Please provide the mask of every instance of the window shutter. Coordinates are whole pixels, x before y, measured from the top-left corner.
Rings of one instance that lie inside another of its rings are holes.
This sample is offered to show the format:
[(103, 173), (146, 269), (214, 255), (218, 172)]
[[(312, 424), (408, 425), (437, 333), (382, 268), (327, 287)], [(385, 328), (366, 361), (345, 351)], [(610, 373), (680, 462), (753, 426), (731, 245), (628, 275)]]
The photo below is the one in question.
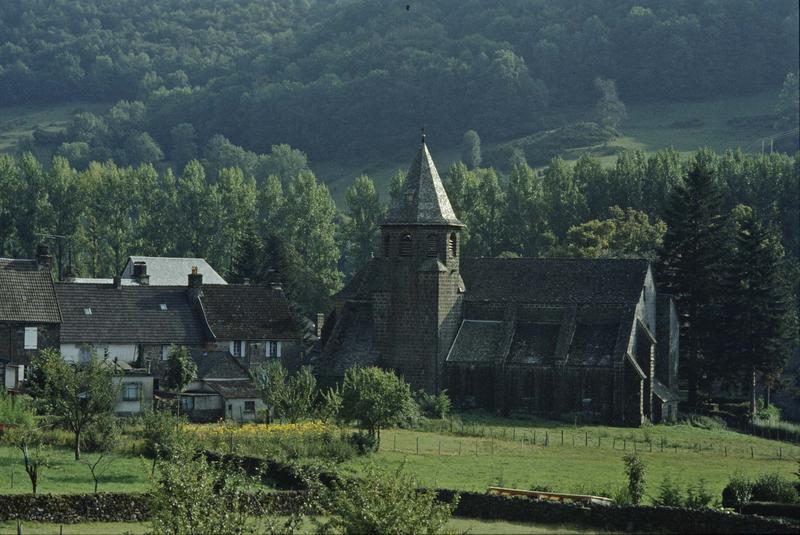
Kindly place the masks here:
[(282, 355), (282, 342), (278, 341), (277, 344), (277, 356), (280, 358)]
[(24, 349), (37, 349), (38, 339), (38, 327), (25, 327), (24, 334)]

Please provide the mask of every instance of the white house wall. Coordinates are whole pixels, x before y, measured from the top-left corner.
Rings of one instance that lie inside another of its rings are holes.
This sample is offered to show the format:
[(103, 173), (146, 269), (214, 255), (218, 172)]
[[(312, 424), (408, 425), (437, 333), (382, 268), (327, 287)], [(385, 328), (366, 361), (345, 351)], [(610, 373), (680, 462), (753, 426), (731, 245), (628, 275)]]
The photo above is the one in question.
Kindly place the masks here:
[(64, 360), (72, 362), (80, 362), (80, 353), (81, 347), (89, 346), (93, 347), (98, 357), (103, 357), (107, 349), (110, 359), (116, 359), (123, 362), (132, 363), (137, 360), (137, 344), (106, 344), (99, 343), (95, 344), (61, 344), (61, 354)]

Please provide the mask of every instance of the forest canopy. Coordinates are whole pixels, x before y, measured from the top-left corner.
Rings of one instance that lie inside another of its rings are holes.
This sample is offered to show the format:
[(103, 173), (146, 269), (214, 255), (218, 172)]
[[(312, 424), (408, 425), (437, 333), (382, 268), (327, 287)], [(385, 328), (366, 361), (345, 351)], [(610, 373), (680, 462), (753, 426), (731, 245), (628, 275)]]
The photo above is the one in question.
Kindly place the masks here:
[[(394, 148), (399, 138), (427, 123), (436, 125), (440, 135), (455, 139), (475, 127), (488, 136), (518, 136), (543, 127), (547, 107), (577, 104), (592, 108), (597, 98), (596, 80), (614, 80), (622, 101), (691, 99), (728, 94), (744, 94), (779, 86), (788, 72), (797, 70), (798, 16), (796, 2), (745, 0), (719, 2), (587, 0), (548, 2), (541, 0), (441, 0), (434, 2), (283, 0), (267, 2), (250, 0), (32, 0), (0, 3), (0, 100), (4, 105), (65, 102), (76, 100), (141, 102), (141, 136), (127, 141), (136, 157), (155, 156), (154, 148), (171, 151), (178, 125), (202, 147), (218, 134), (249, 150), (263, 154), (269, 146), (287, 143), (303, 150), (315, 160)], [(83, 146), (68, 147), (79, 154)]]

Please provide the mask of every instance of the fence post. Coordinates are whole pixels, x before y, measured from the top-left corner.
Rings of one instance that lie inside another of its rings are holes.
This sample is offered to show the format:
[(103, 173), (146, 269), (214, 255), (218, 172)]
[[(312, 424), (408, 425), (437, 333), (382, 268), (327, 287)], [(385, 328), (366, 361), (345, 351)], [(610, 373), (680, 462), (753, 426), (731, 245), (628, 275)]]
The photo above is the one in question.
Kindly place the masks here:
[(572, 439), (572, 446), (574, 449), (575, 445), (575, 435), (573, 435), (575, 434), (571, 435)]
[(750, 447), (751, 451), (751, 458), (754, 458), (754, 451), (753, 446)]
[(613, 449), (615, 449), (616, 443), (616, 437), (613, 437), (612, 448)]
[(419, 436), (417, 436), (416, 439), (416, 453), (419, 454)]
[(561, 433), (561, 446), (565, 445), (564, 444), (564, 432), (562, 428)]
[(462, 443), (463, 442), (459, 441), (459, 446), (458, 455), (460, 456), (462, 452)]
[(601, 444), (601, 438), (602, 437), (598, 436), (598, 443), (597, 447), (600, 448)]
[(438, 444), (438, 455), (441, 456), (441, 439), (439, 439)]
[(652, 452), (652, 441), (648, 443), (649, 448), (649, 452)]
[(536, 429), (534, 429), (533, 434), (533, 445), (536, 445)]
[(724, 446), (724, 456), (727, 457), (727, 446)]
[(475, 455), (478, 456), (478, 442), (476, 439), (475, 446)]
[(396, 445), (397, 439), (397, 433), (395, 430), (394, 436), (393, 451), (397, 452), (396, 451), (397, 449)]
[(623, 439), (623, 451), (626, 451), (626, 439)]
[(588, 432), (586, 432), (585, 435), (585, 446), (588, 446)]
[(514, 427), (513, 430), (513, 440), (517, 439), (516, 438), (516, 427)]

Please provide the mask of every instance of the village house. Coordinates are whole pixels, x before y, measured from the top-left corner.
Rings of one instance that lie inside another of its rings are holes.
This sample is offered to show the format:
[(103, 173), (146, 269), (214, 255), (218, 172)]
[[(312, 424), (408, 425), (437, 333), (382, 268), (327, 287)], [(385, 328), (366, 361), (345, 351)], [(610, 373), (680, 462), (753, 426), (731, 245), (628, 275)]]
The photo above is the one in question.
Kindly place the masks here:
[(197, 366), (197, 378), (189, 384), (180, 397), (181, 413), (189, 416), (193, 421), (206, 422), (228, 419), (243, 422), (253, 421), (262, 414), (266, 408), (245, 364), (227, 351), (214, 351), (196, 349), (191, 351), (191, 356)]
[[(166, 286), (179, 286), (185, 284), (187, 274), (194, 268), (204, 275), (206, 284), (228, 284), (204, 258), (197, 258), (137, 256), (129, 256), (120, 276), (120, 284), (124, 286), (133, 285)], [(65, 282), (92, 284), (111, 284), (114, 279), (106, 278), (86, 278), (76, 277), (71, 274), (71, 267), (68, 267), (64, 278)]]
[(31, 358), (45, 348), (58, 348), (60, 328), (62, 318), (55, 290), (50, 267), (51, 259), (46, 246), (38, 246), (36, 260), (0, 258), (0, 368), (4, 389), (15, 389), (24, 378), (25, 367), (29, 365)]
[[(56, 283), (55, 290), (63, 315), (59, 345), (63, 359), (78, 363), (87, 362), (93, 353), (114, 362), (120, 368), (121, 398), (116, 411), (121, 414), (131, 414), (146, 408), (161, 385), (164, 364), (174, 346), (184, 346), (193, 350), (201, 369), (206, 369), (202, 355), (218, 355), (220, 350), (238, 362), (236, 377), (206, 377), (194, 387), (216, 398), (213, 410), (224, 416), (223, 408), (230, 407), (229, 415), (248, 419), (252, 403), (258, 396), (247, 371), (270, 359), (279, 359), (289, 370), (298, 369), (302, 354), (301, 340), (293, 320), (285, 294), (279, 286), (204, 284), (203, 274), (193, 266), (181, 286), (123, 285), (119, 276), (110, 283)], [(224, 379), (226, 384), (216, 384), (218, 379)], [(196, 413), (203, 418), (202, 408)]]
[(461, 258), (461, 223), (456, 217), (424, 140), (408, 173), (400, 195), (381, 227), (381, 256), (372, 259), (337, 296), (313, 364), (322, 384), (340, 381), (349, 366), (372, 364), (395, 370), (415, 388), (437, 393), (445, 388), (458, 406), (483, 408), (503, 413), (523, 413), (559, 416), (576, 413), (597, 421), (637, 426), (649, 419), (657, 421), (674, 418), (677, 412), (678, 320), (670, 297), (658, 293), (651, 266), (647, 260), (611, 260), (508, 258)]

